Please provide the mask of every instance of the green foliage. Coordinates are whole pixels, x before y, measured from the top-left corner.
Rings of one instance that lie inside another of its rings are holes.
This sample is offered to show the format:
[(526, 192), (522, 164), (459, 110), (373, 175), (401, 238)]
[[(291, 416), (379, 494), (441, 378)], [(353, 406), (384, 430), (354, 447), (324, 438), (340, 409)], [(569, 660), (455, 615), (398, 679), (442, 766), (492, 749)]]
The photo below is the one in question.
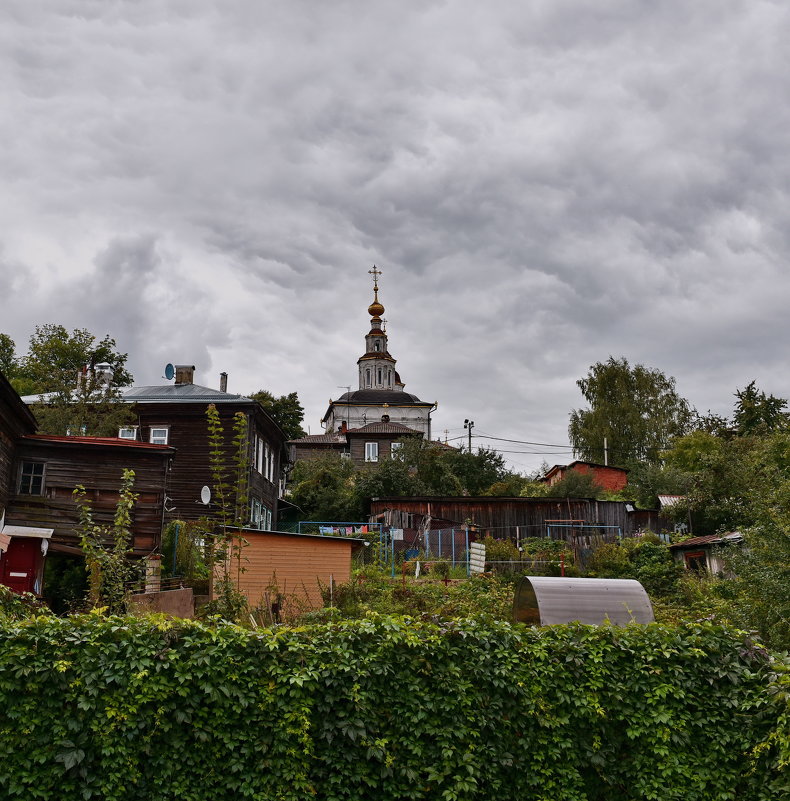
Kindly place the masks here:
[(204, 518), (197, 521), (172, 521), (165, 528), (162, 535), (162, 567), (164, 576), (178, 576), (184, 578), (185, 583), (199, 591), (199, 594), (208, 594), (209, 569), (206, 559), (206, 544), (211, 527), (209, 522)]
[(648, 535), (638, 538), (625, 538), (618, 542), (600, 544), (595, 548), (587, 564), (588, 576), (602, 578), (629, 578), (638, 580), (646, 589), (651, 598), (672, 596), (677, 590), (678, 583), (683, 573), (683, 567), (674, 561), (668, 547), (655, 536)]
[(287, 440), (297, 439), (306, 435), (302, 427), (304, 416), (304, 409), (299, 400), (296, 392), (292, 392), (287, 395), (276, 397), (271, 393), (263, 389), (249, 396), (253, 399), (257, 400), (268, 414), (282, 430)]
[(0, 625), (0, 695), (4, 703), (0, 731), (0, 796), (6, 799), (205, 801), (225, 798), (287, 801), (359, 799), (401, 800), (640, 801), (774, 801), (788, 794), (788, 678), (781, 665), (742, 633), (708, 623), (689, 626), (558, 626), (542, 629), (470, 620), (438, 625), (388, 617), (250, 632), (236, 626), (89, 616), (61, 620), (37, 618)]
[(355, 491), (355, 483), (357, 479), (357, 472), (351, 460), (341, 458), (338, 454), (329, 454), (316, 458), (297, 462), (291, 476), (289, 501), (298, 507), (303, 520), (345, 521), (359, 520), (362, 513)]
[(16, 347), (12, 338), (8, 335), (4, 333), (0, 333), (0, 370), (10, 382), (16, 378), (19, 367), (19, 362), (16, 356)]
[(547, 491), (547, 496), (561, 498), (586, 498), (603, 499), (605, 492), (602, 486), (597, 483), (592, 473), (585, 473), (575, 470), (568, 470), (562, 479), (549, 487)]
[(88, 601), (91, 607), (106, 607), (112, 614), (125, 611), (129, 583), (138, 577), (138, 566), (129, 559), (132, 545), (131, 520), (138, 495), (133, 492), (135, 472), (126, 468), (122, 473), (122, 482), (112, 526), (99, 525), (94, 522), (91, 505), (86, 496), (85, 488), (79, 484), (73, 491), (73, 496), (78, 509), (80, 545), (85, 557), (88, 579), (89, 592)]
[(787, 406), (787, 400), (770, 395), (757, 389), (756, 382), (752, 380), (744, 390), (736, 390), (736, 403), (733, 418), (733, 422), (738, 434), (743, 435), (764, 434), (786, 426), (788, 422), (788, 414), (784, 411)]
[(21, 620), (39, 615), (51, 615), (50, 610), (41, 600), (31, 593), (16, 593), (4, 585), (0, 584), (0, 625), (8, 622)]
[(242, 564), (242, 552), (247, 543), (238, 530), (248, 523), (249, 425), (246, 415), (240, 411), (234, 415), (230, 459), (227, 452), (225, 430), (219, 412), (213, 403), (206, 408), (209, 449), (209, 462), (213, 486), (213, 498), (219, 525), (211, 529), (206, 521), (204, 538), (205, 544), (205, 560), (209, 581), (209, 602), (203, 612), (218, 615), (229, 621), (236, 621), (247, 615), (246, 597), (238, 590), (236, 581), (245, 569)]
[(43, 594), (46, 601), (55, 613), (61, 614), (84, 610), (85, 606), (88, 586), (88, 579), (85, 567), (84, 557), (50, 551), (47, 555), (44, 565)]
[(579, 459), (601, 463), (604, 456), (604, 437), (608, 443), (610, 463), (627, 467), (637, 462), (659, 462), (661, 452), (668, 447), (672, 439), (688, 432), (694, 417), (688, 403), (676, 391), (674, 378), (668, 377), (661, 371), (637, 364), (632, 367), (625, 358), (610, 357), (607, 361), (592, 365), (586, 377), (576, 381), (590, 407), (583, 410), (573, 410), (570, 415), (569, 438)]
[(441, 448), (417, 438), (405, 438), (396, 459), (383, 459), (378, 464), (356, 468), (351, 461), (334, 454), (297, 462), (291, 476), (289, 500), (300, 508), (302, 520), (358, 520), (367, 513), (370, 497), (430, 495), (447, 495), (451, 496), (518, 493), (526, 480), (505, 470), (502, 456), (485, 448), (472, 453)]
[[(373, 613), (385, 614), (427, 616), (434, 620), (451, 620), (461, 617), (479, 617), (508, 622), (512, 616), (513, 589), (511, 582), (485, 577), (473, 577), (467, 580), (465, 568), (463, 580), (455, 580), (445, 585), (442, 580), (453, 572), (446, 560), (430, 561), (429, 579), (413, 579), (413, 566), (408, 566), (409, 576), (392, 579), (387, 572), (373, 566), (369, 566), (355, 573), (349, 582), (321, 589), (326, 604), (333, 604), (333, 619), (365, 618)], [(325, 618), (327, 613), (326, 609), (303, 615), (305, 621)]]
[[(14, 342), (6, 335), (0, 333), (0, 369), (6, 372), (16, 390), (23, 395), (47, 395), (46, 400), (30, 405), (39, 425), (40, 433), (63, 435), (67, 433), (94, 436), (116, 436), (119, 427), (130, 424), (135, 418), (129, 405), (122, 402), (120, 388), (132, 384), (132, 375), (124, 368), (128, 356), (117, 351), (115, 340), (106, 334), (101, 340), (85, 329), (74, 329), (70, 334), (62, 325), (47, 324), (37, 327), (31, 337), (27, 356), (16, 357)], [(94, 369), (100, 363), (109, 364), (113, 371), (109, 385), (95, 374)]]

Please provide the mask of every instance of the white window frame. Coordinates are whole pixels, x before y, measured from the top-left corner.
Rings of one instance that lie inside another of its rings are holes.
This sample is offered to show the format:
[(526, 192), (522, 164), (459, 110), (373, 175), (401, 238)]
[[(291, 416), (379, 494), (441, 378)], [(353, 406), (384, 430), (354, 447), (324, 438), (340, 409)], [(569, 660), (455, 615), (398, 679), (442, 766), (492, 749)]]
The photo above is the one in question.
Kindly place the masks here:
[(365, 442), (365, 462), (378, 462), (379, 458), (379, 442)]
[[(137, 440), (138, 426), (123, 426), (118, 428), (118, 438), (122, 439), (133, 440)], [(124, 432), (130, 432), (132, 436), (125, 435)]]
[[(159, 425), (157, 426), (151, 426), (149, 432), (149, 442), (153, 444), (169, 445), (169, 433), (170, 427), (166, 425)], [(164, 432), (164, 435), (154, 433), (156, 432)]]
[(403, 446), (403, 441), (395, 441), (390, 444), (391, 456), (393, 458), (401, 458), (402, 454), (401, 453)]
[(262, 506), (261, 501), (253, 497), (250, 502), (250, 528), (262, 529)]
[(258, 473), (263, 474), (264, 472), (264, 443), (262, 437), (256, 434), (255, 439), (255, 468)]

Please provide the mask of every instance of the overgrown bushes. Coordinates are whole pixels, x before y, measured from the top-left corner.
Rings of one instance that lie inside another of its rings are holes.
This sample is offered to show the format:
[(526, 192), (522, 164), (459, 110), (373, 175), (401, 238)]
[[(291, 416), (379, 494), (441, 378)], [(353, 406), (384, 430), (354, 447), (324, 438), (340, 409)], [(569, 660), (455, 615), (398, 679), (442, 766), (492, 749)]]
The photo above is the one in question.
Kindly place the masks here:
[(787, 683), (767, 653), (737, 632), (712, 625), (607, 627), (563, 626), (541, 629), (460, 620), (439, 626), (378, 617), (329, 625), (249, 631), (234, 627), (92, 615), (66, 619), (38, 618), (0, 626), (0, 798), (207, 801), (228, 798), (280, 799), (473, 799), (579, 801), (654, 799), (766, 801), (785, 797), (788, 788), (780, 760), (790, 755), (787, 732)]

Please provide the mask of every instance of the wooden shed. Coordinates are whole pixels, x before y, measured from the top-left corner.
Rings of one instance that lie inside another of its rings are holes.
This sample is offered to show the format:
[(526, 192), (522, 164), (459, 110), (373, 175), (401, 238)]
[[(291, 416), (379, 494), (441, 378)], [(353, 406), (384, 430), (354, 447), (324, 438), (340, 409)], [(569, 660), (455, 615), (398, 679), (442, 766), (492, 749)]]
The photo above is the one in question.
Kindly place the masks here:
[(245, 529), (241, 532), (242, 544), (240, 558), (232, 562), (231, 577), (252, 607), (264, 606), (270, 608), (274, 605), (287, 612), (321, 608), (324, 604), (320, 588), (350, 580), (352, 553), (367, 544), (364, 539)]

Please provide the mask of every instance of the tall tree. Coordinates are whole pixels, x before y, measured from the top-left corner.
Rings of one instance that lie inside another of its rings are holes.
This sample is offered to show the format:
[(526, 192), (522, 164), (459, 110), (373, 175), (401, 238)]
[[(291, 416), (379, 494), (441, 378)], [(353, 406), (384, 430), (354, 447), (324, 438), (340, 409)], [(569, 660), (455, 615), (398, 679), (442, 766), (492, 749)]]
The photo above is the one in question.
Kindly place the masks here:
[(304, 419), (304, 409), (299, 400), (296, 392), (277, 397), (268, 391), (263, 389), (251, 395), (253, 399), (258, 401), (284, 432), (288, 440), (301, 438), (306, 435), (301, 425)]
[(734, 425), (739, 435), (747, 435), (767, 433), (786, 425), (788, 421), (788, 414), (785, 410), (787, 406), (787, 400), (770, 395), (757, 389), (756, 382), (752, 380), (744, 390), (735, 390), (736, 401), (733, 419)]
[(12, 338), (8, 335), (4, 333), (0, 333), (0, 371), (5, 375), (8, 380), (14, 379), (18, 368), (18, 363), (15, 351), (15, 344)]
[[(118, 351), (115, 340), (106, 334), (101, 340), (85, 329), (75, 329), (70, 333), (63, 326), (52, 324), (37, 326), (31, 338), (27, 355), (20, 360), (12, 382), (20, 394), (42, 395), (41, 401), (30, 406), (38, 421), (41, 433), (61, 435), (68, 433), (98, 436), (115, 436), (119, 427), (133, 422), (133, 414), (129, 406), (122, 401), (120, 389), (131, 384), (133, 379), (125, 367), (127, 355)], [(101, 373), (95, 368), (102, 364), (109, 364), (109, 371)]]
[(112, 370), (108, 385), (115, 388), (129, 386), (134, 379), (126, 369), (127, 354), (118, 352), (115, 340), (107, 334), (100, 340), (86, 329), (75, 328), (70, 334), (62, 325), (46, 324), (36, 327), (29, 343), (28, 353), (21, 361), (19, 372), (21, 377), (33, 383), (35, 388), (29, 394), (57, 392), (67, 387), (75, 387), (80, 380), (79, 376), (93, 373), (98, 364), (108, 364)]
[(577, 384), (589, 405), (588, 409), (573, 410), (570, 415), (569, 438), (579, 458), (594, 462), (604, 462), (605, 439), (607, 444), (610, 463), (627, 467), (641, 461), (656, 463), (674, 438), (687, 433), (691, 428), (694, 414), (687, 401), (678, 394), (675, 388), (675, 379), (656, 369), (651, 369), (639, 364), (631, 366), (625, 358), (610, 357), (607, 361), (592, 365), (586, 377), (578, 380)]

